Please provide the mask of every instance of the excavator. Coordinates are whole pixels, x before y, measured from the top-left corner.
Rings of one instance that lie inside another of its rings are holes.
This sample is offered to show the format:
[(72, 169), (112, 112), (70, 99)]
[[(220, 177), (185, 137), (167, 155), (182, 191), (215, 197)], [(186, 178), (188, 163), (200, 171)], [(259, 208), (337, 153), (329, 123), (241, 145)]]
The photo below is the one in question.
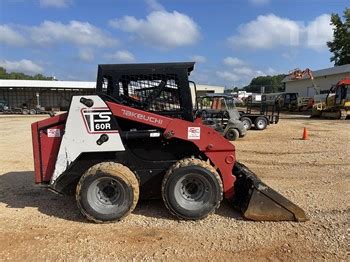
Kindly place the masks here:
[(95, 94), (89, 95), (73, 96), (68, 112), (39, 121), (32, 124), (32, 135), (35, 175), (35, 182), (59, 193), (75, 193), (78, 208), (87, 219), (99, 223), (105, 223), (121, 220), (133, 211), (139, 199), (148, 199), (161, 198), (169, 212), (181, 220), (195, 220), (202, 219), (215, 212), (224, 198), (247, 219), (258, 221), (306, 221), (307, 217), (302, 209), (261, 181), (257, 175), (236, 159), (235, 146), (215, 130), (201, 123), (201, 119), (195, 115), (188, 77), (194, 68), (194, 62), (176, 63), (126, 64), (99, 65)]
[(314, 90), (315, 88), (316, 94), (318, 94), (320, 93), (319, 88), (318, 88), (316, 83), (311, 69), (307, 68), (304, 70), (300, 70), (299, 68), (295, 68), (289, 72), (289, 76), (290, 80), (298, 80), (305, 79), (309, 78), (311, 80)]
[[(289, 79), (291, 80), (295, 80), (310, 79), (312, 83), (312, 86), (315, 91), (316, 96), (317, 95), (321, 94), (320, 93), (319, 87), (318, 87), (314, 78), (313, 73), (311, 69), (307, 68), (305, 70), (301, 70), (298, 68), (291, 70), (289, 73)], [(314, 102), (314, 98), (312, 97), (300, 97), (297, 93), (294, 100), (289, 105), (289, 110), (292, 111), (293, 109), (297, 109), (299, 111), (310, 109), (312, 108)]]
[(313, 104), (312, 113), (312, 117), (320, 117), (336, 119), (344, 120), (350, 116), (350, 76), (339, 81), (335, 86), (331, 87), (327, 94), (325, 102), (321, 102)]

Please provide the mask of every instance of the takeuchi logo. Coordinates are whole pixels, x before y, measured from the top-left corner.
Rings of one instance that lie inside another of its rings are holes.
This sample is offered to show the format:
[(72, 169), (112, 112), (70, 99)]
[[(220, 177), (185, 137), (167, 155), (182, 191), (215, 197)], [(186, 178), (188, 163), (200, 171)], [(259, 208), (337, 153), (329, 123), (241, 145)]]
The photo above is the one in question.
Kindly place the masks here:
[(163, 122), (163, 120), (161, 119), (155, 118), (157, 117), (150, 116), (140, 113), (133, 112), (129, 110), (123, 109), (122, 110), (123, 115), (137, 119), (144, 120), (144, 121), (156, 124), (160, 124), (160, 126)]

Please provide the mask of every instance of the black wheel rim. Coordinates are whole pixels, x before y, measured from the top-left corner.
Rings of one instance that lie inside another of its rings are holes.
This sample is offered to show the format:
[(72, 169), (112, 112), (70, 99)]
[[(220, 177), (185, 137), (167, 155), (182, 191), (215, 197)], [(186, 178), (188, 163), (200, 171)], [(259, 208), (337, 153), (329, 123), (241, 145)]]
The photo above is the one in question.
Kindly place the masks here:
[(189, 210), (196, 210), (200, 209), (209, 202), (212, 197), (212, 186), (210, 182), (203, 175), (194, 173), (189, 173), (180, 178), (176, 183), (174, 189), (174, 196), (177, 203), (180, 207)]
[(102, 214), (113, 214), (120, 211), (122, 209), (126, 208), (126, 203), (128, 203), (128, 194), (126, 186), (123, 182), (115, 178), (107, 177), (100, 177), (93, 181), (90, 185), (87, 191), (87, 198), (88, 202), (92, 209)]

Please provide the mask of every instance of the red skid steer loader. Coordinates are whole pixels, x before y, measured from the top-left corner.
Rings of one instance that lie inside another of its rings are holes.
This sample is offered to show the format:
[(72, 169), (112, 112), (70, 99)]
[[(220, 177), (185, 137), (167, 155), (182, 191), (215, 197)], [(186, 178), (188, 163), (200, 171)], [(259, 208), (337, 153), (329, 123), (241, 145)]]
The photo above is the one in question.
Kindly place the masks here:
[(151, 64), (99, 65), (97, 79), (96, 94), (89, 96), (73, 96), (68, 112), (32, 124), (32, 133), (36, 183), (45, 184), (51, 189), (61, 193), (75, 192), (77, 204), (81, 212), (87, 219), (97, 222), (109, 222), (119, 220), (131, 213), (140, 198), (147, 199), (161, 197), (169, 211), (180, 219), (196, 220), (204, 218), (216, 210), (224, 197), (248, 219), (255, 220), (278, 221), (282, 220), (305, 221), (306, 217), (303, 210), (259, 180), (255, 174), (235, 160), (235, 146), (214, 130), (201, 124), (199, 119), (195, 120), (188, 77), (194, 67), (194, 63), (160, 63)]

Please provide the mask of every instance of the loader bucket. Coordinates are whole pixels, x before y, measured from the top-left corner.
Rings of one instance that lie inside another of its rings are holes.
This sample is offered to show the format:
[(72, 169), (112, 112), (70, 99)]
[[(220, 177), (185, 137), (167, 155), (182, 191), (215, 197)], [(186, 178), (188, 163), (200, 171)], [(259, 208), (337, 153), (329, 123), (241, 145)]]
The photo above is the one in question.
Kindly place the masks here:
[(302, 222), (308, 220), (303, 210), (298, 206), (265, 184), (251, 171), (247, 167), (237, 161), (233, 171), (237, 179), (235, 183), (235, 196), (233, 200), (233, 205), (240, 210), (245, 218), (257, 221), (295, 221)]

